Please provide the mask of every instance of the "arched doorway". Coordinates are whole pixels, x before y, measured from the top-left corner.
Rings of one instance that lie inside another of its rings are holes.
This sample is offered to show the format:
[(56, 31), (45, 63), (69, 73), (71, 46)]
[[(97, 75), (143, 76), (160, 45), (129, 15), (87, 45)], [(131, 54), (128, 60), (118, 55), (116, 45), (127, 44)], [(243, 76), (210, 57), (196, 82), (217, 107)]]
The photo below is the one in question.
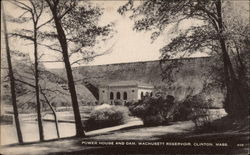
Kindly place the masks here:
[(127, 100), (127, 92), (124, 92), (123, 95), (123, 100)]
[(141, 94), (141, 99), (142, 99), (144, 95), (142, 91)]
[(113, 100), (114, 98), (114, 93), (112, 92), (110, 92), (110, 100)]
[(117, 100), (121, 99), (121, 95), (120, 92), (117, 92), (116, 97), (116, 99), (119, 99)]

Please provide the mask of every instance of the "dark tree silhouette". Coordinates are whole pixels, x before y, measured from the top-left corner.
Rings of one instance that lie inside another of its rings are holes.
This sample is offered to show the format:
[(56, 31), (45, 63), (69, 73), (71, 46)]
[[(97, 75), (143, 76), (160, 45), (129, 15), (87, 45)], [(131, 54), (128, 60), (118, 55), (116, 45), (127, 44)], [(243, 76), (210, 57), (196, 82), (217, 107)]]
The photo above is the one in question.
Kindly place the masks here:
[[(99, 53), (92, 51), (87, 47), (92, 47), (96, 44), (98, 36), (108, 36), (111, 26), (109, 25), (102, 27), (97, 26), (97, 22), (101, 14), (101, 10), (97, 7), (93, 7), (87, 3), (84, 6), (84, 3), (78, 4), (78, 1), (74, 1), (72, 0), (68, 1), (62, 0), (63, 1), (53, 0), (45, 0), (49, 6), (54, 22), (55, 28), (57, 32), (56, 36), (58, 40), (60, 45), (60, 49), (56, 48), (52, 49), (53, 50), (59, 51), (62, 53), (66, 71), (68, 82), (68, 86), (71, 97), (75, 118), (76, 126), (76, 136), (84, 136), (83, 126), (82, 126), (77, 97), (73, 75), (71, 65), (91, 61), (96, 57), (107, 53), (107, 51)], [(93, 94), (94, 91), (94, 96), (97, 97), (99, 96), (95, 95), (96, 88), (86, 83), (87, 87)], [(77, 59), (73, 62), (70, 61), (70, 57), (74, 56), (81, 59)]]
[[(74, 113), (76, 129), (76, 135), (77, 137), (81, 137), (85, 135), (83, 126), (81, 120), (81, 119), (77, 97), (74, 81), (68, 53), (68, 48), (66, 36), (62, 26), (60, 14), (59, 16), (59, 0), (46, 0), (49, 6), (53, 17), (57, 32), (57, 37), (60, 43), (62, 51), (63, 56), (63, 60), (65, 64), (66, 71), (68, 80), (68, 87), (71, 95), (71, 99)], [(66, 12), (71, 10), (75, 4), (73, 1), (71, 4), (71, 6)]]
[[(78, 5), (77, 1), (61, 1), (58, 3), (59, 7), (58, 12), (60, 12), (59, 18), (66, 37), (68, 50), (68, 55), (70, 62), (71, 66), (84, 63), (89, 62), (93, 60), (97, 57), (104, 55), (108, 53), (112, 50), (114, 44), (109, 48), (101, 52), (99, 49), (95, 49), (93, 47), (102, 42), (104, 42), (112, 38), (113, 31), (112, 28), (112, 23), (104, 26), (99, 26), (98, 23), (99, 19), (103, 12), (101, 8), (92, 5), (87, 2), (82, 2)], [(54, 39), (57, 39), (57, 35), (53, 32), (44, 33), (44, 35), (54, 42), (50, 45), (40, 44), (43, 46), (51, 50), (56, 51), (62, 53), (60, 46)], [(94, 97), (98, 100), (98, 89), (92, 84), (90, 84), (89, 80), (85, 80), (81, 83), (84, 84), (88, 90), (92, 93)], [(55, 61), (42, 61), (47, 63), (60, 62), (64, 62), (60, 59)], [(73, 75), (75, 78), (75, 72), (73, 69)], [(82, 76), (86, 79), (86, 74)], [(65, 15), (62, 18), (61, 14)]]
[[(135, 25), (134, 29), (140, 31), (144, 30), (153, 31), (152, 38), (154, 41), (158, 36), (164, 32), (165, 28), (171, 24), (175, 24), (172, 32), (174, 32), (178, 35), (172, 39), (170, 43), (161, 49), (162, 55), (162, 60), (169, 59), (179, 55), (189, 56), (191, 54), (198, 51), (206, 51), (210, 50), (210, 55), (221, 56), (221, 61), (223, 65), (223, 76), (227, 92), (225, 100), (224, 106), (229, 115), (235, 117), (245, 117), (248, 113), (249, 98), (247, 93), (249, 86), (246, 86), (246, 78), (242, 78), (243, 73), (237, 74), (237, 66), (235, 67), (232, 60), (231, 51), (235, 52), (238, 58), (237, 62), (242, 62), (243, 59), (242, 54), (243, 50), (237, 52), (237, 44), (234, 43), (235, 40), (249, 40), (249, 36), (245, 34), (249, 34), (249, 23), (246, 25), (242, 25), (242, 31), (235, 34), (230, 28), (230, 24), (225, 22), (227, 12), (225, 12), (231, 3), (230, 1), (214, 0), (209, 1), (195, 0), (149, 0), (143, 1), (142, 4), (135, 8), (134, 9), (133, 0), (131, 0), (118, 10), (121, 14), (128, 10), (132, 10), (133, 14), (131, 18), (135, 19)], [(197, 26), (192, 26), (180, 32), (178, 28), (184, 21), (189, 19), (201, 21), (201, 24)], [(244, 68), (245, 64), (239, 63), (241, 68)], [(247, 46), (244, 46), (246, 51)], [(245, 20), (249, 20), (246, 17)]]

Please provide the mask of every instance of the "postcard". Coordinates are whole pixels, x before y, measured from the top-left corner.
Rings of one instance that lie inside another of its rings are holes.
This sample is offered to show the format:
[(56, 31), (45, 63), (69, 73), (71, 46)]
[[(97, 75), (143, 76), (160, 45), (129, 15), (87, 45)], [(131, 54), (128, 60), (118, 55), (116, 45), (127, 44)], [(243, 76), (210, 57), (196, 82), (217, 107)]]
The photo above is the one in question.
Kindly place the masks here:
[(249, 137), (250, 61), (249, 1), (218, 0), (208, 1), (192, 0), (115, 0), (2, 0), (1, 6), (1, 96), (0, 153), (8, 155), (45, 154), (221, 154), (249, 154)]

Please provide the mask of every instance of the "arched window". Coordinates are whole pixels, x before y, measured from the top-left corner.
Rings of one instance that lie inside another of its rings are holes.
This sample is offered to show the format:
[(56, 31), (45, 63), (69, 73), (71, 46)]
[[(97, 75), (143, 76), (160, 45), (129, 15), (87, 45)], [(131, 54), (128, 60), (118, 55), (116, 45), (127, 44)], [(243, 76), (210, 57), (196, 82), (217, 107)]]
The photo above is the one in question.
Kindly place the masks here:
[(123, 96), (123, 100), (127, 100), (127, 92), (124, 92)]
[(110, 100), (113, 100), (114, 99), (114, 95), (113, 92), (110, 92)]
[(141, 99), (142, 99), (144, 95), (142, 91), (141, 94)]
[(116, 99), (120, 99), (121, 97), (121, 96), (120, 92), (117, 92), (116, 97)]

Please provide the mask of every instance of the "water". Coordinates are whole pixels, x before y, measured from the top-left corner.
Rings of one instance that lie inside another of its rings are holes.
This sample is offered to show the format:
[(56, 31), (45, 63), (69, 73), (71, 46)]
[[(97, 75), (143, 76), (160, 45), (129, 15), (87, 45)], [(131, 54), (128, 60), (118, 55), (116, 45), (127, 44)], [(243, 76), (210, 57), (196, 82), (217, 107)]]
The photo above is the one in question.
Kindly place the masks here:
[[(36, 113), (30, 113), (28, 114), (21, 114), (19, 115), (22, 133), (24, 142), (32, 142), (39, 141), (39, 136), (37, 120), (36, 122), (35, 120), (37, 117)], [(0, 131), (1, 135), (0, 136), (0, 144), (3, 145), (17, 143), (18, 141), (17, 137), (15, 124), (10, 124), (12, 125), (0, 125)], [(73, 123), (68, 123), (58, 122), (60, 137), (67, 137), (74, 136), (75, 134), (75, 124)], [(53, 139), (57, 138), (57, 134), (55, 124), (54, 122), (43, 121), (43, 123), (44, 135), (46, 140)], [(72, 110), (68, 111), (63, 111), (57, 112), (57, 116), (58, 120), (63, 120), (74, 121), (74, 117), (73, 112)], [(86, 120), (88, 117), (93, 108), (93, 106), (81, 106), (80, 109), (82, 120)], [(54, 116), (50, 113), (43, 113), (43, 119), (47, 119), (54, 120)], [(60, 110), (60, 107), (56, 109)]]
[[(39, 137), (38, 126), (37, 121), (33, 121), (35, 120), (31, 121), (21, 121), (21, 129), (23, 137), (24, 142), (32, 142), (39, 141)], [(5, 145), (10, 144), (17, 143), (18, 141), (17, 137), (15, 124), (11, 124), (13, 125), (0, 125), (1, 131), (1, 145)], [(63, 137), (67, 137), (74, 136), (75, 134), (75, 124), (73, 123), (58, 123), (60, 136), (61, 138)], [(43, 121), (43, 123), (44, 135), (46, 140), (53, 139), (57, 138), (57, 136), (55, 124), (56, 123), (52, 122)]]

